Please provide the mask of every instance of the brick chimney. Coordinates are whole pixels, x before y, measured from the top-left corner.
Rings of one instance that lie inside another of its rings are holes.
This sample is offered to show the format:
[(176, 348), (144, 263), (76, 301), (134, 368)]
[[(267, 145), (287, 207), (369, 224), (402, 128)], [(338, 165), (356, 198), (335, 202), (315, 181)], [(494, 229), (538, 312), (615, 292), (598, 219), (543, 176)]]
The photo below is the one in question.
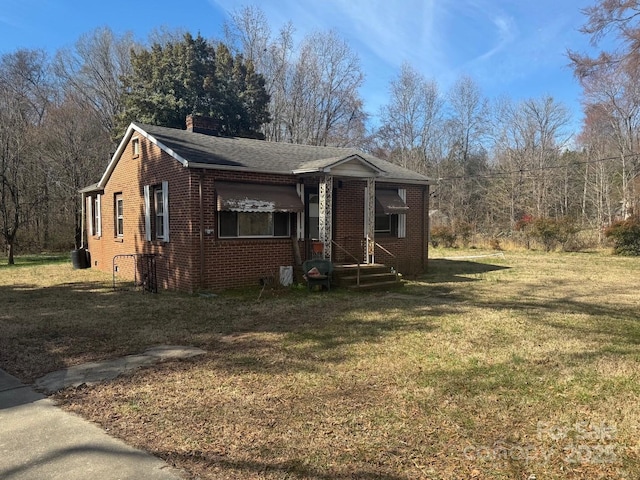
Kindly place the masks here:
[(186, 130), (195, 133), (199, 133), (214, 136), (219, 136), (219, 121), (211, 117), (206, 116), (202, 115), (188, 115), (186, 118)]

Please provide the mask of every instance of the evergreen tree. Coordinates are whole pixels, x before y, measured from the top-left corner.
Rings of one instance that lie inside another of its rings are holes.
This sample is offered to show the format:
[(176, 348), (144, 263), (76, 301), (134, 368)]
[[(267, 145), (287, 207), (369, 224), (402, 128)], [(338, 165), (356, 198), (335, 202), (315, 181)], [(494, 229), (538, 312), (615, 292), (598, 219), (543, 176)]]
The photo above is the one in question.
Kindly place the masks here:
[(194, 37), (187, 33), (181, 41), (169, 41), (164, 44), (154, 43), (150, 49), (132, 53), (132, 74), (124, 78), (125, 95), (125, 110), (121, 117), (120, 127), (125, 128), (131, 120), (175, 128), (184, 128), (186, 115), (199, 114), (218, 119), (222, 135), (260, 137), (259, 130), (261, 125), (269, 121), (268, 107), (269, 99), (264, 87), (264, 81), (240, 55), (234, 58), (227, 47), (221, 43), (215, 47), (201, 36)]

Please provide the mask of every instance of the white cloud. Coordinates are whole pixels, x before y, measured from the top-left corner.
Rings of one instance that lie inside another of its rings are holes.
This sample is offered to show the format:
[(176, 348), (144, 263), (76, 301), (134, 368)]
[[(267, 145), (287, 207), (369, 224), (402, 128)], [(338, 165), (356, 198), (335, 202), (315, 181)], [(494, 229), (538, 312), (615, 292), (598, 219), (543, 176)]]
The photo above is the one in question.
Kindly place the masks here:
[[(380, 101), (388, 83), (398, 72), (403, 62), (408, 62), (428, 78), (435, 79), (444, 91), (462, 74), (467, 74), (474, 78), (488, 95), (496, 96), (502, 93), (518, 97), (523, 91), (513, 92), (511, 88), (533, 82), (535, 77), (558, 78), (565, 83), (571, 80), (571, 74), (564, 70), (566, 63), (564, 43), (576, 37), (575, 30), (581, 21), (580, 4), (584, 0), (563, 0), (561, 8), (557, 0), (539, 0), (535, 3), (509, 0), (399, 0), (392, 2), (385, 0), (262, 0), (258, 5), (265, 13), (274, 31), (290, 19), (296, 29), (298, 39), (311, 32), (332, 29), (337, 31), (361, 57), (366, 76), (365, 97)], [(237, 0), (208, 0), (224, 10), (231, 11), (238, 8)]]

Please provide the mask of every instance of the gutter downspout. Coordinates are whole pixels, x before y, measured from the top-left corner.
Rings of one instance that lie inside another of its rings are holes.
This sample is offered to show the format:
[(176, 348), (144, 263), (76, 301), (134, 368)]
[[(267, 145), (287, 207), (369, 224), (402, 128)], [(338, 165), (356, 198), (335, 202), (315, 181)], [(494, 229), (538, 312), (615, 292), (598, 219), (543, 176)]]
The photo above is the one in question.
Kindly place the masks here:
[(86, 195), (83, 191), (81, 194), (81, 242), (79, 246), (76, 246), (76, 248), (85, 248), (84, 242), (85, 230), (85, 213), (86, 199)]
[(423, 194), (424, 210), (423, 214), (425, 217), (422, 223), (423, 231), (423, 240), (422, 259), (423, 271), (428, 271), (428, 250), (430, 242), (430, 219), (429, 215), (430, 205), (430, 191), (429, 185), (425, 185)]
[(199, 221), (200, 225), (199, 240), (200, 253), (199, 258), (200, 264), (199, 269), (200, 275), (199, 282), (201, 291), (205, 289), (205, 279), (204, 275), (205, 263), (205, 251), (204, 238), (205, 234), (204, 227), (204, 204), (203, 193), (204, 173), (204, 169), (200, 170), (198, 188), (200, 217)]

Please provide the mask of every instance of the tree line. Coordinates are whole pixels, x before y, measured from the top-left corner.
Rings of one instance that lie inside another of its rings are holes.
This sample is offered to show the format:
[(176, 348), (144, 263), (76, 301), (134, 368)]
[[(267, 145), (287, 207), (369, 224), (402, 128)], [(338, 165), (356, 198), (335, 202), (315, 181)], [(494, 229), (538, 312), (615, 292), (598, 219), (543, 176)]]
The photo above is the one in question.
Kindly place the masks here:
[(586, 20), (582, 31), (596, 43), (608, 36), (618, 41), (616, 52), (603, 52), (594, 57), (569, 50), (567, 56), (584, 91), (584, 123), (581, 132), (570, 132), (571, 116), (565, 105), (548, 96), (515, 101), (507, 97), (488, 99), (473, 78), (462, 75), (447, 91), (406, 62), (388, 85), (387, 100), (379, 112), (368, 112), (360, 92), (365, 76), (357, 54), (335, 31), (315, 32), (295, 42), (295, 28), (290, 22), (274, 32), (259, 7), (245, 7), (232, 12), (220, 39), (210, 40), (181, 31), (156, 31), (144, 42), (136, 41), (131, 33), (117, 35), (105, 27), (83, 35), (73, 46), (49, 55), (39, 50), (16, 50), (0, 57), (0, 234), (12, 263), (14, 246), (23, 251), (52, 250), (79, 246), (81, 222), (78, 189), (97, 181), (130, 120), (181, 128), (188, 113), (204, 114), (218, 119), (221, 133), (284, 142), (355, 147), (434, 178), (431, 205), (434, 223), (466, 236), (472, 231), (495, 239), (516, 236), (534, 219), (558, 220), (600, 235), (604, 227), (639, 213), (638, 124), (640, 120), (640, 52), (639, 2), (604, 1), (584, 10)]
[(584, 124), (580, 132), (572, 131), (573, 119), (567, 107), (550, 96), (517, 100), (506, 97), (487, 99), (473, 78), (464, 74), (445, 92), (434, 79), (423, 76), (414, 65), (405, 62), (388, 86), (387, 100), (378, 113), (374, 126), (358, 92), (364, 77), (356, 55), (333, 32), (309, 35), (299, 46), (293, 45), (293, 25), (287, 24), (274, 35), (261, 9), (249, 6), (234, 12), (225, 30), (230, 45), (256, 62), (256, 70), (265, 76), (272, 122), (265, 127), (265, 138), (276, 141), (354, 146), (433, 178), (436, 182), (431, 202), (433, 225), (441, 224), (454, 234), (482, 233), (489, 238), (514, 238), (528, 243), (531, 233), (538, 232), (548, 248), (550, 230), (555, 229), (559, 242), (567, 244), (568, 232), (589, 231), (591, 242), (602, 243), (605, 228), (618, 220), (640, 215), (640, 191), (638, 149), (640, 113), (640, 42), (640, 1), (603, 0), (582, 11), (586, 18), (582, 32), (590, 38), (595, 47), (605, 37), (618, 47), (614, 53), (604, 52), (593, 58), (576, 51), (567, 51), (567, 60), (584, 90)]

